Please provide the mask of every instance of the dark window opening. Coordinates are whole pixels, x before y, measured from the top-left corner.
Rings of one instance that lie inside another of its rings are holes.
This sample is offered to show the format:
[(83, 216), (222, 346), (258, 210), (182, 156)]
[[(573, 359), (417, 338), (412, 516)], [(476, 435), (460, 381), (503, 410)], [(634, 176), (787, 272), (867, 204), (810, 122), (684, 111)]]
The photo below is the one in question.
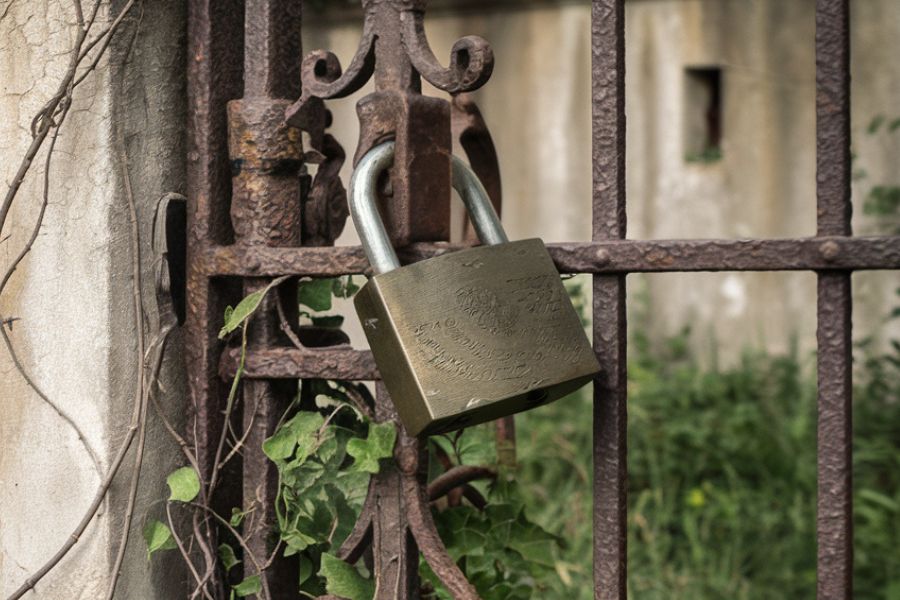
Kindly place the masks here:
[(687, 161), (708, 163), (720, 160), (722, 156), (721, 144), (723, 135), (722, 106), (723, 102), (722, 83), (722, 69), (718, 67), (690, 67), (685, 70), (685, 88), (686, 92), (685, 103), (685, 156)]

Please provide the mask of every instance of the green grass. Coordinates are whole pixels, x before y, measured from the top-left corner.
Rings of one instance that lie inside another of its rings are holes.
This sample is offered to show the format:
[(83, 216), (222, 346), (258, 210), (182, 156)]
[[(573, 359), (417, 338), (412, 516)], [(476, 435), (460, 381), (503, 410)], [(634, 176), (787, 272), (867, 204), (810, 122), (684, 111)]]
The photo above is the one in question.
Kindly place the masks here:
[[(656, 349), (641, 335), (631, 340), (629, 368), (628, 489), (628, 596), (640, 599), (744, 599), (811, 598), (815, 597), (816, 399), (813, 356), (775, 356), (748, 351), (737, 366), (725, 369), (704, 368), (688, 353), (687, 333)], [(854, 404), (855, 574), (854, 598), (900, 600), (900, 344), (890, 356), (858, 356)], [(554, 598), (591, 599), (591, 392), (586, 392), (518, 417), (520, 471), (519, 479), (531, 519), (568, 541), (556, 558), (561, 585)]]

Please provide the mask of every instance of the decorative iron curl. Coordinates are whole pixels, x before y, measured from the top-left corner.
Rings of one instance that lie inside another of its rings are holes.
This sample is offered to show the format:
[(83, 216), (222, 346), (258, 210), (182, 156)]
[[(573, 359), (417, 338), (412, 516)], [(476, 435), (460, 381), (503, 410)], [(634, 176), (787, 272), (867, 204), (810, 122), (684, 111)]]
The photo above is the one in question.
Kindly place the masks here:
[(343, 70), (339, 59), (334, 53), (323, 50), (316, 50), (308, 54), (301, 63), (301, 75), (302, 87), (301, 98), (285, 110), (285, 119), (288, 124), (308, 132), (311, 137), (311, 146), (318, 152), (322, 151), (324, 128), (324, 110), (323, 100), (343, 98), (359, 90), (371, 79), (375, 69), (375, 42), (376, 38), (374, 20), (367, 11), (361, 39), (356, 52), (346, 71)]
[(413, 66), (424, 79), (439, 89), (454, 95), (479, 89), (488, 81), (492, 74), (494, 66), (494, 55), (489, 43), (479, 36), (466, 36), (458, 40), (452, 48), (449, 69), (441, 66), (429, 45), (424, 27), (424, 12), (409, 11), (401, 15), (402, 43)]
[(454, 95), (475, 90), (483, 86), (493, 73), (494, 55), (489, 43), (479, 36), (466, 36), (456, 42), (451, 51), (450, 66), (446, 68), (441, 65), (429, 45), (424, 27), (425, 10), (428, 0), (363, 0), (365, 17), (362, 35), (356, 52), (347, 69), (343, 70), (339, 58), (331, 52), (317, 49), (306, 56), (301, 64), (302, 94), (300, 100), (287, 110), (286, 117), (289, 124), (302, 128), (307, 120), (305, 108), (314, 103), (314, 99), (322, 100), (343, 98), (361, 89), (374, 74), (376, 65), (375, 47), (379, 37), (377, 26), (378, 10), (384, 10), (385, 5), (399, 13), (402, 46), (412, 65), (421, 77), (439, 89)]
[(376, 37), (372, 20), (367, 16), (359, 46), (346, 71), (343, 71), (339, 58), (333, 53), (323, 50), (316, 50), (307, 55), (301, 64), (302, 98), (316, 97), (323, 99), (343, 98), (359, 90), (372, 77), (375, 67), (375, 54), (374, 50)]

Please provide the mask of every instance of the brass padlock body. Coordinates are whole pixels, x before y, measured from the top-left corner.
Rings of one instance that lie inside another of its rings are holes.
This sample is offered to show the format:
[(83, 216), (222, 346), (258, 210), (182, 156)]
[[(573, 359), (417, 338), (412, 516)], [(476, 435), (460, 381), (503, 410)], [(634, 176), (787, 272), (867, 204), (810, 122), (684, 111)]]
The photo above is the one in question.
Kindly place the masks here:
[(371, 277), (355, 298), (355, 305), (379, 369), (399, 415), (411, 435), (429, 435), (462, 428), (533, 408), (560, 398), (586, 384), (600, 369), (576, 312), (544, 243), (537, 238), (453, 252)]

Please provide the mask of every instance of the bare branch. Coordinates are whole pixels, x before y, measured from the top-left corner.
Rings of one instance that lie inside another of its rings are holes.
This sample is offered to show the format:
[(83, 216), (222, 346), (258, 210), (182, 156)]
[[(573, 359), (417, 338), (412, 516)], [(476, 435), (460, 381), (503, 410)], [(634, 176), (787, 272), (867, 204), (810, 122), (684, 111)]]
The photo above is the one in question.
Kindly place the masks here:
[[(107, 473), (82, 519), (62, 547), (39, 569), (22, 584), (7, 600), (17, 600), (22, 597), (30, 590), (60, 562), (79, 540), (97, 512), (105, 497), (134, 439), (138, 429), (140, 402), (136, 402), (135, 411), (132, 421)], [(156, 363), (152, 366), (153, 380), (157, 378), (162, 361), (163, 353), (159, 352), (156, 358)], [(0, 330), (5, 338), (5, 333)]]
[[(208, 507), (197, 503), (192, 503), (191, 505), (204, 511), (211, 516), (231, 533), (235, 538), (244, 551), (245, 557), (250, 560), (257, 572), (262, 573), (264, 567), (248, 547), (243, 537), (234, 528), (229, 521), (218, 515), (215, 511)], [(262, 586), (263, 598), (271, 599), (271, 597), (265, 577), (260, 577)]]
[(341, 386), (343, 391), (359, 411), (372, 421), (375, 417), (373, 409), (367, 401), (360, 389), (349, 382)]
[[(246, 357), (247, 337), (247, 324), (245, 323), (242, 328), (242, 344), (241, 359), (230, 389), (224, 413), (224, 421), (227, 424), (231, 418)], [(227, 436), (228, 426), (223, 426), (213, 463), (213, 470), (210, 477), (209, 490), (210, 497), (214, 493), (218, 478), (223, 450)]]
[(23, 379), (36, 394), (61, 418), (71, 427), (88, 454), (98, 475), (103, 472), (98, 457), (81, 429), (70, 415), (52, 400), (43, 391), (30, 376), (21, 362), (4, 327), (0, 326), (0, 332), (14, 365)]
[(78, 55), (78, 61), (79, 63), (85, 59), (94, 47), (100, 44), (98, 51), (85, 73), (75, 80), (75, 86), (82, 82), (89, 72), (95, 68), (111, 42), (116, 31), (135, 4), (137, 0), (129, 0), (109, 26), (98, 34), (94, 39), (87, 43)]
[(199, 587), (201, 584), (201, 577), (190, 557), (189, 553), (185, 547), (181, 538), (177, 533), (177, 529), (174, 524), (171, 512), (171, 503), (166, 501), (166, 512), (168, 524), (174, 540), (179, 551), (188, 568), (198, 585)]
[[(83, 28), (79, 27), (78, 34), (71, 51), (71, 59), (68, 67), (54, 94), (36, 115), (32, 122), (32, 131), (33, 139), (23, 158), (0, 207), (0, 232), (2, 232), (13, 203), (37, 155), (51, 130), (59, 125), (53, 120), (61, 111), (60, 106), (64, 99), (71, 96), (73, 92), (97, 66), (117, 30), (137, 0), (129, 0), (109, 26), (85, 46), (86, 39), (99, 11), (101, 0), (97, 0), (94, 6), (89, 20)], [(78, 70), (87, 55), (97, 44), (101, 46), (86, 69), (78, 77)]]
[(63, 108), (57, 125), (54, 130), (47, 152), (45, 163), (43, 182), (42, 201), (40, 209), (30, 237), (26, 244), (8, 268), (0, 282), (0, 296), (6, 287), (10, 279), (20, 263), (31, 250), (39, 235), (49, 201), (49, 190), (51, 166), (57, 140), (63, 123), (71, 106), (71, 98), (67, 97), (63, 103)]
[[(137, 372), (135, 384), (135, 395), (139, 408), (139, 431), (131, 482), (124, 520), (122, 534), (106, 598), (111, 600), (115, 591), (130, 534), (141, 470), (146, 437), (146, 420), (149, 404), (145, 388), (145, 373), (143, 368), (145, 357), (144, 319), (145, 309), (143, 299), (142, 270), (140, 235), (136, 203), (132, 187), (123, 129), (120, 123), (115, 128), (123, 183), (126, 195), (131, 232), (132, 268), (132, 292), (134, 316), (134, 326), (137, 336), (137, 352), (139, 368)], [(161, 358), (167, 337), (175, 326), (169, 326), (159, 332), (160, 338), (159, 356), (155, 363), (161, 365)], [(152, 380), (156, 381), (158, 373), (154, 373)], [(132, 48), (136, 38), (131, 38)]]
[(61, 103), (68, 97), (71, 101), (71, 95), (74, 88), (72, 84), (78, 68), (81, 49), (88, 31), (80, 29), (72, 50), (72, 54), (68, 68), (54, 95), (40, 111), (32, 122), (32, 129), (33, 139), (22, 160), (13, 181), (8, 190), (0, 207), (0, 232), (2, 232), (14, 200), (35, 158), (51, 130), (55, 127), (58, 129), (58, 124), (54, 124), (52, 117), (57, 113)]
[(85, 25), (82, 7), (80, 0), (73, 0), (74, 9), (76, 14), (76, 21), (79, 27), (83, 30), (85, 29)]
[[(206, 562), (204, 575), (196, 588), (190, 598), (198, 598), (201, 594), (207, 597), (211, 595), (208, 589), (209, 584), (220, 586), (220, 580), (214, 577), (216, 572), (216, 558), (212, 549), (214, 539), (213, 535), (214, 530), (210, 525), (210, 518), (204, 513), (201, 520), (200, 513), (195, 511), (193, 522), (194, 534), (193, 538), (197, 543), (204, 557)], [(200, 527), (201, 521), (206, 528), (206, 533), (201, 532)], [(217, 593), (216, 597), (224, 597), (223, 593)]]
[(276, 294), (275, 297), (277, 312), (279, 316), (281, 330), (283, 331), (295, 347), (302, 350), (307, 349), (296, 335), (287, 319), (282, 300), (280, 294)]
[(200, 474), (200, 469), (199, 464), (188, 443), (178, 432), (166, 416), (160, 403), (156, 395), (151, 392), (149, 395), (151, 402), (157, 415), (160, 419), (168, 433), (179, 446), (191, 466)]

